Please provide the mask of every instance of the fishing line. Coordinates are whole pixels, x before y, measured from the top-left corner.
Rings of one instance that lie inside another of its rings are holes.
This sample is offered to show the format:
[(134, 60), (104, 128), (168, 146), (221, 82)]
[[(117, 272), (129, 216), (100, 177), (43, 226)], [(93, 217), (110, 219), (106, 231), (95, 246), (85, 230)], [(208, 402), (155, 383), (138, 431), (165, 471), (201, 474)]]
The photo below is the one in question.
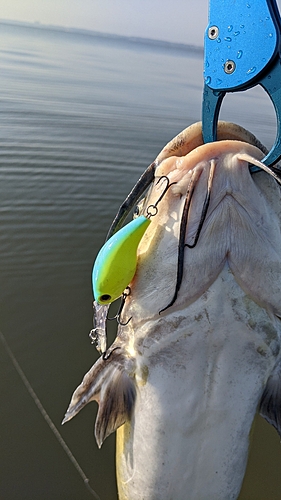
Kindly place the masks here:
[(40, 401), (28, 380), (14, 355), (9, 346), (3, 334), (0, 329), (0, 337), (5, 349), (11, 360), (13, 365), (25, 386), (27, 390), (47, 424), (64, 450), (69, 459), (72, 463), (83, 481), (88, 490), (93, 496), (97, 500), (101, 500), (97, 493), (92, 489), (89, 483), (89, 480), (61, 435)]

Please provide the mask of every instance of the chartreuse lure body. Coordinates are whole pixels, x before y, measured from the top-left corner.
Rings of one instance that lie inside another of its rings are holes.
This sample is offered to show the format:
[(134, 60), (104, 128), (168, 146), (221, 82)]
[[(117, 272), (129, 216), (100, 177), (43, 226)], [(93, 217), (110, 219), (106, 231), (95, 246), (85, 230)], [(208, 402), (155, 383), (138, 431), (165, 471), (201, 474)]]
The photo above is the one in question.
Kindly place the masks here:
[(94, 296), (97, 303), (103, 305), (108, 304), (120, 297), (125, 289), (131, 281), (135, 274), (137, 265), (137, 250), (139, 243), (143, 236), (151, 221), (143, 214), (129, 223), (112, 236), (104, 245), (99, 252), (93, 267), (92, 279)]

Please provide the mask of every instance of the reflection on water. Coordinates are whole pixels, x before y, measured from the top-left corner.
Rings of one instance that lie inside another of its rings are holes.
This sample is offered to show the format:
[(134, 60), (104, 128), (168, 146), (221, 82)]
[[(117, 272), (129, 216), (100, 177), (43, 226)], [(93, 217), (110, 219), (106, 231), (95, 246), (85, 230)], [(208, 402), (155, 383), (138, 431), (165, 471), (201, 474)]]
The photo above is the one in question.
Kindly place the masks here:
[[(59, 426), (73, 390), (98, 355), (87, 337), (92, 323), (91, 266), (117, 208), (140, 174), (167, 142), (182, 129), (201, 118), (202, 58), (188, 52), (70, 33), (0, 24), (0, 41), (2, 62), (0, 98), (1, 102), (0, 231), (0, 327), (29, 379), (55, 424)], [(1, 440), (1, 465), (0, 498), (11, 500), (34, 498), (80, 500), (91, 497), (25, 390), (4, 349), (0, 349), (1, 374), (0, 383), (2, 402), (0, 418)], [(96, 409), (95, 404), (87, 406), (73, 421), (62, 428), (62, 433), (102, 500), (117, 498), (114, 471), (114, 435), (107, 439), (101, 451), (97, 450), (92, 431)], [(253, 458), (249, 466), (249, 476), (241, 499), (279, 498), (281, 455), (277, 434), (266, 423), (259, 421), (252, 449)], [(272, 144), (275, 133), (275, 120), (268, 99), (260, 89), (227, 98), (221, 117), (238, 122), (251, 130), (268, 146)]]

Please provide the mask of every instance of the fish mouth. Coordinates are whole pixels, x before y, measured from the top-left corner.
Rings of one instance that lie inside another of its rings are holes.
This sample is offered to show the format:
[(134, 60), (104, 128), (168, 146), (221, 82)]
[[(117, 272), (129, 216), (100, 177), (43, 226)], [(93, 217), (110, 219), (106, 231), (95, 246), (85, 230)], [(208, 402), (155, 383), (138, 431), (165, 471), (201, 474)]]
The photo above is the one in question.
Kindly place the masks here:
[[(199, 253), (204, 245), (212, 248), (214, 233), (221, 242), (220, 258), (216, 265), (217, 271), (213, 277), (217, 277), (225, 261), (229, 261), (230, 269), (235, 270), (235, 260), (233, 256), (235, 245), (233, 234), (237, 228), (237, 240), (241, 239), (241, 246), (246, 239), (239, 229), (243, 225), (247, 228), (249, 233), (257, 233), (257, 238), (266, 244), (266, 236), (255, 229), (261, 224), (262, 213), (257, 220), (256, 200), (259, 193), (248, 193), (247, 186), (255, 184), (249, 169), (250, 164), (257, 165), (271, 175), (280, 184), (280, 179), (260, 162), (262, 155), (260, 151), (237, 141), (224, 141), (216, 144), (199, 146), (194, 154), (196, 161), (190, 161), (191, 152), (178, 164), (183, 178), (179, 179), (181, 196), (185, 193), (185, 201), (181, 217), (179, 236), (177, 272), (175, 289), (171, 301), (159, 311), (159, 315), (175, 304), (184, 278), (184, 265), (186, 249), (192, 250), (198, 245), (202, 232), (202, 242), (198, 249)], [(159, 173), (166, 173), (165, 159)], [(175, 169), (171, 175), (172, 179), (180, 175)], [(187, 170), (185, 182), (184, 169), (184, 164)]]
[[(120, 229), (127, 217), (149, 187), (154, 182), (156, 168), (160, 165), (162, 161), (173, 156), (179, 157), (184, 156), (190, 152), (203, 144), (202, 131), (202, 122), (197, 122), (186, 128), (171, 140), (161, 151), (156, 158), (146, 169), (120, 207), (113, 221), (106, 237), (106, 241), (116, 232)], [(256, 137), (247, 130), (240, 126), (229, 122), (218, 121), (217, 136), (218, 141), (226, 140), (238, 140), (246, 142), (255, 146), (262, 151), (264, 155), (268, 155), (268, 151)]]

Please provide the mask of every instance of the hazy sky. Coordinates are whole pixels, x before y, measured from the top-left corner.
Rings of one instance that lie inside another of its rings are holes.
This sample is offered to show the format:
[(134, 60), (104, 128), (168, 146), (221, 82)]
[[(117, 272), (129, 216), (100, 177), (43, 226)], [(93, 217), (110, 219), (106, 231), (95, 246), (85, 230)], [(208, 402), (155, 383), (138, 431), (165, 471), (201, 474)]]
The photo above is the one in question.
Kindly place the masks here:
[[(209, 0), (1, 0), (0, 18), (13, 20), (33, 22), (79, 28), (124, 35), (145, 37), (198, 45), (203, 45), (204, 32), (208, 21), (208, 8)], [(280, 9), (281, 0), (277, 0)]]
[(0, 19), (34, 22), (39, 21), (40, 23), (89, 29), (99, 31), (124, 35), (145, 37), (198, 45), (203, 45), (203, 36), (208, 17), (208, 0), (1, 0)]

